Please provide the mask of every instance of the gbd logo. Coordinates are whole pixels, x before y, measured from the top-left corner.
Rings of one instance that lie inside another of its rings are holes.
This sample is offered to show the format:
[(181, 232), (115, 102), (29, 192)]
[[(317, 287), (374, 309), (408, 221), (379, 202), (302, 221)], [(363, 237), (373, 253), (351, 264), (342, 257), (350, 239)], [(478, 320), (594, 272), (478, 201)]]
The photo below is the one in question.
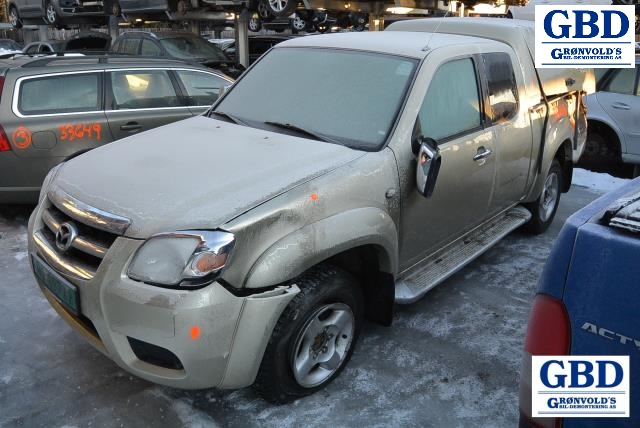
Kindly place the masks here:
[(572, 67), (603, 68), (631, 68), (635, 66), (635, 33), (634, 29), (635, 9), (634, 5), (614, 6), (535, 5), (536, 18), (535, 25), (535, 62), (537, 68), (568, 68)]
[(628, 417), (630, 396), (629, 383), (630, 375), (629, 356), (531, 356), (532, 416), (537, 417)]
[[(547, 35), (554, 39), (572, 38), (579, 39), (592, 39), (598, 37), (605, 39), (617, 39), (626, 35), (629, 30), (630, 26), (629, 18), (623, 13), (617, 10), (605, 10), (597, 12), (589, 10), (573, 10), (570, 15), (567, 10), (551, 10), (544, 18), (544, 30)], [(614, 35), (614, 25), (616, 30)]]
[(579, 360), (566, 361), (558, 360), (551, 360), (544, 363), (540, 370), (540, 380), (545, 387), (553, 389), (558, 388), (588, 388), (592, 387), (601, 388), (613, 388), (620, 385), (624, 377), (624, 371), (622, 365), (615, 361), (605, 360), (597, 360), (594, 365), (591, 361)]

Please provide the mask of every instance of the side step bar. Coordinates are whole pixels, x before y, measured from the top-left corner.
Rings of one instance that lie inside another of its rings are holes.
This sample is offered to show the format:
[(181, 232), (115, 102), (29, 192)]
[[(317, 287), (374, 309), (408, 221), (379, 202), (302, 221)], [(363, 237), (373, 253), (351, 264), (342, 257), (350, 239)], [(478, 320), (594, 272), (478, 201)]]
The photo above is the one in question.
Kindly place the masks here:
[(516, 206), (483, 224), (457, 240), (432, 254), (410, 270), (407, 274), (396, 282), (395, 293), (395, 302), (401, 304), (408, 304), (417, 301), (433, 288), (461, 269), (483, 253), (512, 231), (528, 221), (531, 217), (531, 213), (524, 207)]

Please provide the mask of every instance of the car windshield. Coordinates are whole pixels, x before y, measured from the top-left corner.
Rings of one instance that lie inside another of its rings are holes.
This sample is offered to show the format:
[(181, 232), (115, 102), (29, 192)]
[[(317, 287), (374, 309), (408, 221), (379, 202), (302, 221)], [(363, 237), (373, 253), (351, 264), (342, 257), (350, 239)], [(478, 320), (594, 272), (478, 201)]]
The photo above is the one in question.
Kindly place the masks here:
[(380, 149), (385, 142), (394, 124), (416, 68), (417, 60), (392, 55), (339, 49), (297, 48), (276, 48), (264, 57), (234, 85), (214, 110), (230, 115), (251, 126), (284, 132), (285, 124), (287, 133), (298, 129), (298, 135), (308, 137), (314, 134), (327, 141), (337, 142), (353, 148), (371, 151)]
[(16, 51), (20, 51), (22, 49), (15, 41), (7, 39), (2, 39), (4, 40), (0, 40), (0, 50)]
[(187, 36), (180, 36), (178, 37), (172, 37), (161, 39), (160, 42), (165, 49), (174, 57), (182, 59), (188, 59), (205, 58), (209, 60), (227, 61), (228, 59), (222, 50), (216, 46), (196, 36), (191, 37)]

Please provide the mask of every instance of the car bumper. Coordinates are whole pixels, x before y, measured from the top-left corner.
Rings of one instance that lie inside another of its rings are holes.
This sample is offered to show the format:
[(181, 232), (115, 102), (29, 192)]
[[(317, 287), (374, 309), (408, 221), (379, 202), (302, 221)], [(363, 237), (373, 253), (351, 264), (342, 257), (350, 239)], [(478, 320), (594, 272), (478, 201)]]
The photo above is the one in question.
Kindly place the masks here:
[[(95, 347), (124, 369), (149, 381), (178, 388), (193, 389), (214, 387), (223, 388), (237, 388), (251, 385), (255, 379), (266, 345), (277, 320), (287, 304), (299, 290), (296, 286), (283, 286), (263, 293), (238, 297), (216, 282), (194, 291), (165, 289), (130, 280), (124, 272), (132, 256), (143, 241), (119, 237), (110, 248), (93, 278), (89, 280), (83, 280), (60, 274), (62, 278), (79, 289), (80, 315), (75, 315), (57, 299), (41, 280), (37, 278), (38, 284), (55, 311)], [(49, 263), (51, 249), (33, 233), (43, 227), (40, 217), (42, 207), (38, 206), (29, 220), (29, 251), (32, 268), (34, 261), (42, 260), (50, 267), (56, 263)]]

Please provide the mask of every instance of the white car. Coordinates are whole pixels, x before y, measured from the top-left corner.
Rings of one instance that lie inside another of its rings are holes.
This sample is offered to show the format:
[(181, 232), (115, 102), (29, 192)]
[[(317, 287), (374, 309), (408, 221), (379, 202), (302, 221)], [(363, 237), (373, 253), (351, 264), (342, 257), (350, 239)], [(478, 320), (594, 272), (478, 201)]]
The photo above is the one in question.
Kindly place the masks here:
[(593, 170), (621, 176), (636, 176), (640, 174), (640, 124), (638, 113), (640, 109), (640, 88), (638, 82), (638, 75), (640, 71), (640, 56), (636, 55), (636, 68), (601, 69), (597, 85), (598, 92), (585, 97), (585, 103), (587, 107), (588, 133), (585, 150), (580, 160), (580, 165)]

